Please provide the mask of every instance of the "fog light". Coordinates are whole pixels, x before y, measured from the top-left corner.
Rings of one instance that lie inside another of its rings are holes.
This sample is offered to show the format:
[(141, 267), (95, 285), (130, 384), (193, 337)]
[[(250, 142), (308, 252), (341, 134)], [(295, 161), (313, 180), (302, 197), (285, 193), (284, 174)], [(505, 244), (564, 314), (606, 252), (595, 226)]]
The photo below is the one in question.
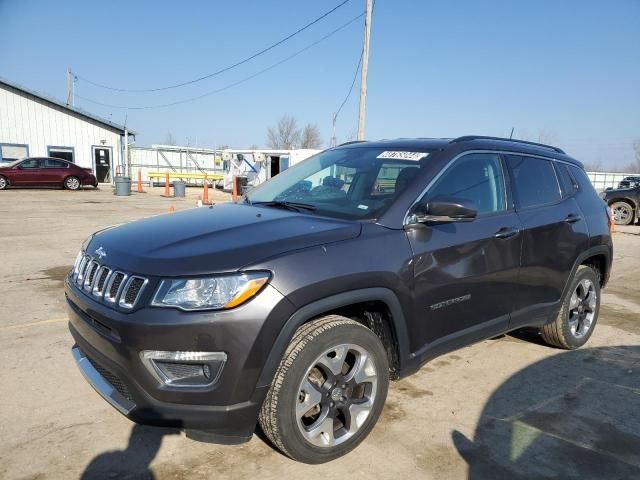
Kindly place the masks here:
[(206, 387), (212, 385), (219, 377), (227, 358), (226, 353), (222, 352), (154, 351), (150, 350), (140, 352), (141, 361), (154, 377), (163, 384), (178, 387)]

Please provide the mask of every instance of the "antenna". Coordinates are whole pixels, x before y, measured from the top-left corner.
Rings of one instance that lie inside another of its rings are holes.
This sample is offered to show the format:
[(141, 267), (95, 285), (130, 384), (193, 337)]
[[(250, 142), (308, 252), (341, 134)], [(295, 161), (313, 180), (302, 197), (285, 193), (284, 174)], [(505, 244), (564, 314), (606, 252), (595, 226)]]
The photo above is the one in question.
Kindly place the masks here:
[(510, 139), (514, 138), (513, 137), (514, 129), (516, 127), (512, 127), (511, 132), (509, 138)]

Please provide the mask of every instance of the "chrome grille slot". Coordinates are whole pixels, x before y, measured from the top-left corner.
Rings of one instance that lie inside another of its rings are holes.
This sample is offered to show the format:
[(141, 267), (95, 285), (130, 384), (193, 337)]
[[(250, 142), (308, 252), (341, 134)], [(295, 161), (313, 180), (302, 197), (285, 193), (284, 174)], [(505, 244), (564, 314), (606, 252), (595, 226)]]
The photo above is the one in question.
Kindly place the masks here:
[(95, 274), (99, 267), (98, 263), (94, 261), (91, 261), (88, 266), (85, 272), (84, 277), (83, 288), (87, 291), (91, 291), (93, 281), (95, 277)]
[(110, 278), (110, 279), (105, 290), (104, 298), (106, 302), (114, 303), (116, 302), (121, 292), (127, 277), (125, 273), (119, 271), (115, 271)]
[(96, 280), (93, 287), (92, 292), (94, 296), (102, 297), (104, 292), (107, 281), (112, 271), (107, 266), (103, 266), (98, 269), (96, 276)]
[(123, 292), (118, 305), (124, 308), (130, 309), (134, 306), (141, 294), (148, 281), (147, 279), (142, 277), (136, 276), (131, 276), (123, 288)]
[(76, 277), (76, 281), (77, 285), (82, 285), (82, 284), (84, 277), (84, 273), (87, 266), (91, 259), (89, 256), (85, 256), (81, 261), (78, 268), (78, 273)]

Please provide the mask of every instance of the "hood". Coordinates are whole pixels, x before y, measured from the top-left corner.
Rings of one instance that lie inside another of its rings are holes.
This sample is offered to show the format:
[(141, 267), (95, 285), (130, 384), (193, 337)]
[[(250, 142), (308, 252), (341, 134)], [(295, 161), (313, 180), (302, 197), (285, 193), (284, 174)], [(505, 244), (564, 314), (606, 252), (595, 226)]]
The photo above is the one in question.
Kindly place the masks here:
[(635, 191), (636, 187), (625, 187), (621, 188), (616, 188), (604, 190), (601, 195), (604, 196), (610, 196), (620, 194), (626, 195)]
[(98, 232), (89, 242), (86, 251), (93, 256), (95, 251), (100, 248), (107, 253), (100, 262), (113, 268), (151, 276), (174, 276), (195, 275), (236, 270), (264, 259), (290, 251), (354, 238), (359, 235), (361, 227), (360, 223), (324, 218), (279, 209), (228, 203), (208, 208), (200, 208), (148, 218)]

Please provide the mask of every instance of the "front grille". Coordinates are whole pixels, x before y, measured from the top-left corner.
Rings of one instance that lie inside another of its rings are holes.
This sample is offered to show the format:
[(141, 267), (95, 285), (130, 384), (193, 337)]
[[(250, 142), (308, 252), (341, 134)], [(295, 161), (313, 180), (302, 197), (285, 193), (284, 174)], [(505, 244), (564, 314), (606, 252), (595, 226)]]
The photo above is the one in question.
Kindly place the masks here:
[(109, 370), (103, 367), (96, 362), (95, 362), (88, 357), (87, 358), (92, 365), (108, 383), (114, 387), (120, 394), (131, 402), (135, 403), (134, 399), (130, 391), (127, 386), (123, 383), (117, 375), (113, 373)]
[(79, 288), (100, 299), (110, 306), (118, 306), (125, 309), (130, 309), (134, 308), (148, 282), (147, 278), (135, 275), (130, 275), (124, 272), (115, 270), (101, 264), (90, 256), (86, 255), (83, 257), (79, 257), (70, 275), (71, 281), (76, 284)]

